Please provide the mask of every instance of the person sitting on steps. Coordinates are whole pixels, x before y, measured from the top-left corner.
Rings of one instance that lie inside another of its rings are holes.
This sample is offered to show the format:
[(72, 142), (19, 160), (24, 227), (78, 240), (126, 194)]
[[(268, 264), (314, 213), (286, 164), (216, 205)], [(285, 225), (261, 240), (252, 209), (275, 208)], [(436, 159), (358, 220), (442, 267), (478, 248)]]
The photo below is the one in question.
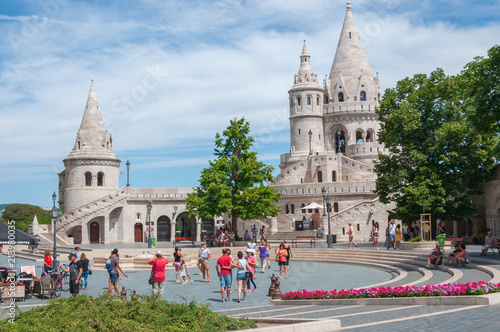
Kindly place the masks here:
[(437, 245), (434, 251), (429, 255), (428, 259), (428, 263), (427, 268), (435, 268), (442, 263), (443, 253), (442, 251), (441, 253), (441, 247), (438, 245)]

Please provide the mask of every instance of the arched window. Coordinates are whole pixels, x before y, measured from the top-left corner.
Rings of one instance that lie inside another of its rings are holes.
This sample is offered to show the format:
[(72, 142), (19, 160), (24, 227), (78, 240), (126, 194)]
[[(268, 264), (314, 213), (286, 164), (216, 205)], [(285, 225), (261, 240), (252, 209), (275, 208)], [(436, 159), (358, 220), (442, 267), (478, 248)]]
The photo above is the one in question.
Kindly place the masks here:
[(305, 205), (303, 202), (301, 205), (301, 209), (302, 209), (306, 206)]
[(338, 100), (339, 102), (343, 102), (344, 100), (344, 94), (341, 92), (339, 92), (338, 95)]
[(99, 172), (97, 176), (97, 186), (103, 186), (104, 184), (104, 174), (103, 172)]
[(289, 214), (289, 207), (287, 203), (285, 206), (285, 214)]
[(320, 105), (320, 98), (321, 97), (317, 96), (317, 105)]
[(319, 170), (317, 175), (318, 177), (318, 182), (323, 182), (322, 179), (323, 181), (322, 176), (322, 172), (320, 171)]
[(363, 91), (361, 91), (360, 94), (360, 101), (365, 101), (366, 99), (366, 93)]
[(85, 186), (91, 186), (92, 184), (92, 174), (90, 172), (86, 172), (85, 175)]
[(336, 171), (332, 171), (332, 182), (336, 182)]
[(366, 138), (366, 142), (372, 142), (373, 140), (372, 134), (370, 130), (368, 130), (367, 133)]
[(380, 93), (378, 93), (378, 101), (380, 101)]
[(299, 97), (297, 97), (297, 105), (300, 106), (301, 106), (301, 98)]
[(293, 106), (293, 98), (290, 98), (290, 108), (294, 107)]
[(137, 213), (137, 219), (140, 220), (141, 218), (141, 214), (139, 213)]
[(307, 98), (307, 105), (311, 105), (311, 98), (309, 95)]
[(356, 143), (358, 144), (363, 143), (362, 133), (361, 131), (357, 131), (356, 134)]
[(291, 214), (294, 214), (295, 213), (294, 209), (295, 211), (294, 204), (291, 204)]
[(78, 141), (78, 148), (80, 151), (81, 147), (81, 143), (82, 142)]
[(339, 206), (337, 202), (335, 202), (333, 206), (334, 210), (334, 212), (338, 212), (339, 210)]

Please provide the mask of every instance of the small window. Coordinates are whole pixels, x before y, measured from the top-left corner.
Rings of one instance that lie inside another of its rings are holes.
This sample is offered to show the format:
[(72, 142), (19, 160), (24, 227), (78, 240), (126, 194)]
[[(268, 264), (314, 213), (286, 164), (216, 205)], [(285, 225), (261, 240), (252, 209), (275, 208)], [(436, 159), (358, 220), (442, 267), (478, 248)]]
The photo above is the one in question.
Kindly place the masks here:
[(319, 134), (319, 140), (321, 140), (321, 134)]
[(285, 206), (285, 214), (289, 214), (289, 207), (287, 203)]
[(339, 212), (339, 206), (338, 202), (335, 202), (333, 206), (334, 208), (334, 212)]
[(360, 231), (360, 226), (361, 225), (357, 224), (357, 231)]
[(311, 105), (311, 97), (308, 96), (307, 99), (307, 105)]
[(301, 98), (299, 97), (297, 97), (297, 105), (300, 106), (301, 106)]
[(80, 151), (81, 147), (81, 143), (82, 142), (78, 141), (78, 148)]
[(100, 172), (99, 172), (97, 176), (97, 185), (99, 186), (103, 186), (104, 184), (104, 173)]
[(320, 105), (320, 98), (318, 95), (317, 100), (317, 105)]
[(300, 136), (301, 132), (301, 131), (302, 130), (298, 129), (298, 133)]
[(319, 170), (317, 174), (318, 178), (318, 182), (321, 182), (319, 183), (323, 182), (322, 176), (322, 172), (320, 171)]
[(351, 32), (349, 32), (349, 39), (353, 39), (351, 37)]
[(304, 208), (305, 206), (304, 202), (303, 204), (302, 202), (301, 208)]
[(91, 186), (92, 182), (92, 174), (90, 172), (86, 172), (85, 175), (85, 185), (87, 186)]
[(336, 171), (332, 171), (332, 182), (336, 182)]
[(339, 92), (338, 95), (338, 100), (339, 102), (343, 102), (344, 100), (344, 94), (341, 92)]
[(137, 219), (140, 220), (141, 218), (141, 214), (139, 213), (137, 213)]
[(294, 214), (295, 213), (294, 209), (295, 211), (294, 204), (291, 204), (291, 214)]
[(365, 101), (366, 99), (366, 93), (363, 91), (361, 91), (360, 94), (360, 101)]
[(342, 228), (342, 232), (344, 236), (345, 234), (345, 228)]

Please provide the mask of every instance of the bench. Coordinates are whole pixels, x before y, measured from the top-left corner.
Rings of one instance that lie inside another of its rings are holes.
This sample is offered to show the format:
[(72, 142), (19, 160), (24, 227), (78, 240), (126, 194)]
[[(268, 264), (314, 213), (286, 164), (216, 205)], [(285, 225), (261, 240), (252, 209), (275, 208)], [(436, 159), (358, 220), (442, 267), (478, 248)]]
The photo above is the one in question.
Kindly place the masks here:
[(292, 239), (292, 248), (295, 243), (296, 248), (298, 243), (309, 243), (310, 245), (315, 247), (315, 239), (317, 239), (313, 236), (298, 236), (294, 239)]
[(191, 237), (176, 237), (174, 241), (173, 240), (174, 249), (176, 246), (176, 244), (183, 243), (191, 243), (193, 248), (195, 247), (195, 238)]
[[(440, 246), (443, 250), (444, 253), (444, 247), (448, 246), (450, 247), (454, 247), (455, 243), (452, 242), (462, 242), (463, 240), (463, 238), (444, 238), (444, 244), (441, 244)], [(451, 243), (447, 244), (446, 243), (447, 241)], [(439, 242), (436, 243), (439, 244)]]
[(497, 250), (500, 255), (500, 245), (494, 245), (490, 247), (489, 246), (487, 253), (490, 249), (492, 252), (494, 256), (495, 254), (494, 249), (498, 249)]

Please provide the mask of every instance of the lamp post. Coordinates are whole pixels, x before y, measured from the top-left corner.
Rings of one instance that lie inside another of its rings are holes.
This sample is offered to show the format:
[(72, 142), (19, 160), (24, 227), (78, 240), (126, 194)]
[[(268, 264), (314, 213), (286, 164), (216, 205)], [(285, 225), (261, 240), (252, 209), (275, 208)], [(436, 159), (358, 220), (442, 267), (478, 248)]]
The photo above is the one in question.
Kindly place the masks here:
[(330, 195), (327, 195), (325, 200), (326, 200), (328, 216), (328, 231), (327, 240), (328, 248), (332, 248), (332, 238), (330, 220), (331, 203), (331, 199)]
[(52, 265), (53, 270), (55, 270), (57, 266), (57, 257), (56, 230), (56, 220), (59, 213), (59, 211), (57, 207), (56, 206), (56, 200), (57, 196), (55, 192), (54, 192), (52, 196), (53, 202), (53, 206), (51, 210), (51, 213), (53, 225), (53, 267)]
[(130, 163), (128, 159), (126, 163), (127, 175), (127, 185), (125, 186), (129, 187), (130, 185), (129, 181), (129, 177)]
[(147, 203), (148, 221), (148, 234), (149, 232), (148, 241), (148, 248), (153, 248), (152, 244), (151, 231), (151, 221), (150, 214), (152, 207), (151, 201)]
[(323, 217), (327, 216), (326, 215), (325, 210), (326, 212), (325, 205), (325, 200), (326, 190), (324, 186), (323, 186), (321, 190), (322, 194), (323, 202)]
[(311, 146), (312, 134), (313, 134), (311, 128), (308, 133), (309, 139), (309, 155), (312, 155), (312, 150)]
[(172, 212), (172, 220), (173, 220), (176, 214), (176, 212), (178, 208), (178, 207), (175, 203), (174, 205), (174, 212)]
[(337, 142), (338, 146), (337, 153), (340, 153), (341, 151), (341, 144), (340, 140), (341, 134), (342, 132), (340, 127), (338, 127), (337, 132)]

